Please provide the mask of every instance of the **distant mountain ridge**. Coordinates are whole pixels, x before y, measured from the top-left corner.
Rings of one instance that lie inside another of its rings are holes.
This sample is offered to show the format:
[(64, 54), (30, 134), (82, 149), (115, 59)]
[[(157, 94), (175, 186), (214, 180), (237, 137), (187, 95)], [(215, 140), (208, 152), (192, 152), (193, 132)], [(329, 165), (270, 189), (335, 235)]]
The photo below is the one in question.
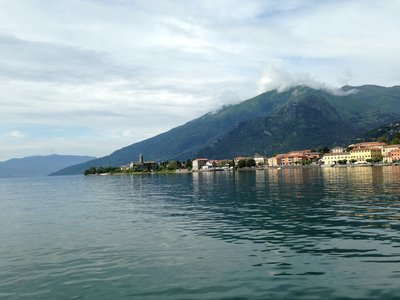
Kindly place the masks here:
[(388, 87), (366, 85), (357, 87), (345, 86), (334, 93), (322, 90), (318, 90), (305, 86), (298, 86), (282, 92), (270, 91), (235, 105), (226, 106), (214, 113), (208, 113), (183, 125), (156, 136), (120, 149), (107, 156), (81, 164), (69, 167), (59, 171), (54, 175), (62, 175), (82, 173), (85, 169), (95, 166), (118, 166), (132, 161), (136, 161), (139, 154), (143, 153), (147, 159), (159, 161), (171, 159), (184, 160), (188, 158), (192, 159), (201, 156), (212, 158), (227, 158), (237, 155), (253, 155), (257, 153), (268, 155), (293, 149), (320, 146), (330, 146), (342, 143), (346, 143), (368, 131), (387, 123), (400, 119), (400, 86)]
[(95, 157), (89, 156), (60, 155), (59, 155), (55, 155), (41, 156), (33, 156), (22, 158), (14, 158), (0, 163), (0, 177), (4, 178), (25, 177), (32, 177), (45, 176), (66, 167), (86, 162), (95, 159)]

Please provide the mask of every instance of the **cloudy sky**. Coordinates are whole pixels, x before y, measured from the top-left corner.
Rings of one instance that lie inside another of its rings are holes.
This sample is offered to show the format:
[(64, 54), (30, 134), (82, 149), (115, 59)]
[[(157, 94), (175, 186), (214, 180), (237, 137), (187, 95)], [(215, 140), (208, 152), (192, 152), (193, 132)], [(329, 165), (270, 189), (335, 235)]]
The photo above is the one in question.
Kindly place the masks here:
[(108, 0), (0, 0), (0, 160), (31, 155), (72, 154), (103, 156), (119, 148), (158, 134), (226, 104), (239, 102), (267, 90), (304, 83), (314, 86), (338, 87), (344, 85), (378, 84), (388, 86), (400, 84), (400, 1), (337, 0), (261, 1), (226, 1)]

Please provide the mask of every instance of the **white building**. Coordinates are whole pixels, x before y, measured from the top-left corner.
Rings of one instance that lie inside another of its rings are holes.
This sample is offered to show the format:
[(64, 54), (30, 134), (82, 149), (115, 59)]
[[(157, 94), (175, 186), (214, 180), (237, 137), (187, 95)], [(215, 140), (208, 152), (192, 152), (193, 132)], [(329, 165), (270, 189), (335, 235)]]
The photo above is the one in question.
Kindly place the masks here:
[(331, 153), (338, 154), (336, 153), (341, 153), (345, 152), (345, 149), (341, 147), (336, 147), (332, 149), (331, 148)]
[(192, 161), (192, 170), (194, 171), (198, 171), (202, 169), (202, 167), (206, 165), (206, 164), (209, 160), (205, 158), (199, 158)]
[(258, 155), (254, 157), (254, 160), (256, 164), (256, 166), (265, 166), (267, 162), (267, 158), (263, 156), (259, 155)]

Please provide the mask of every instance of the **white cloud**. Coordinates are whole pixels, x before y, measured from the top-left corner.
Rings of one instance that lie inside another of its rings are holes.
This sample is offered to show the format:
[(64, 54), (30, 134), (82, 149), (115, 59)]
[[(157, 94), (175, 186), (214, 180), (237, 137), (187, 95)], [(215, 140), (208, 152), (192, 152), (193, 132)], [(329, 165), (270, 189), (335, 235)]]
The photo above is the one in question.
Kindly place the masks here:
[[(85, 140), (110, 145), (110, 149), (92, 147), (93, 154), (87, 152), (88, 146), (73, 138), (74, 132), (70, 132), (70, 141), (78, 152), (97, 156), (164, 131), (210, 111), (215, 111), (222, 105), (240, 101), (272, 88), (284, 89), (292, 85), (301, 84), (332, 90), (343, 84), (356, 85), (370, 83), (386, 85), (399, 84), (400, 42), (397, 36), (400, 29), (398, 14), (400, 3), (393, 0), (385, 1), (385, 5), (371, 0), (328, 1), (294, 0), (281, 2), (257, 0), (241, 1), (236, 0), (216, 1), (93, 1), (62, 1), (23, 0), (19, 1), (1, 1), (0, 9), (0, 127), (20, 128), (34, 124), (46, 127), (75, 125), (95, 133), (97, 138), (88, 136)], [(44, 143), (31, 140), (32, 144), (45, 151)], [(9, 158), (20, 145), (13, 144), (9, 151)], [(109, 143), (110, 136), (119, 136), (117, 140)], [(26, 154), (34, 149), (25, 145)], [(66, 151), (72, 147), (61, 143)]]
[(259, 81), (259, 87), (258, 92), (261, 93), (273, 90), (277, 90), (281, 92), (293, 87), (301, 85), (307, 86), (312, 88), (320, 90), (324, 90), (335, 95), (340, 96), (348, 95), (348, 94), (356, 92), (356, 89), (352, 89), (347, 91), (343, 91), (335, 86), (331, 86), (311, 76), (310, 74), (303, 72), (292, 73), (288, 71), (280, 64), (272, 64), (264, 70)]
[(277, 64), (272, 64), (264, 70), (259, 81), (259, 87), (258, 92), (260, 93), (276, 89), (279, 91), (284, 91), (291, 87), (299, 85), (306, 85), (313, 88), (318, 89), (327, 89), (326, 84), (314, 78), (307, 73), (303, 72), (293, 73), (288, 72), (285, 68)]
[(25, 137), (25, 134), (20, 131), (16, 130), (13, 130), (4, 134), (4, 137), (13, 138), (21, 138)]

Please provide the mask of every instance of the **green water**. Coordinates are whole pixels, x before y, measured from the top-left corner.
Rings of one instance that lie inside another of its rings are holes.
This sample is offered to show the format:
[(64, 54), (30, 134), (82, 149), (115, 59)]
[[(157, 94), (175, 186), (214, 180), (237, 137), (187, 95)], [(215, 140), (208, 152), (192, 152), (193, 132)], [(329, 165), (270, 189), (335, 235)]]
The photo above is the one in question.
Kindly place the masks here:
[(228, 172), (170, 175), (73, 177), (58, 177), (14, 179), (0, 179), (0, 299), (295, 299), (400, 299), (400, 167), (346, 168), (272, 170), (236, 173)]

